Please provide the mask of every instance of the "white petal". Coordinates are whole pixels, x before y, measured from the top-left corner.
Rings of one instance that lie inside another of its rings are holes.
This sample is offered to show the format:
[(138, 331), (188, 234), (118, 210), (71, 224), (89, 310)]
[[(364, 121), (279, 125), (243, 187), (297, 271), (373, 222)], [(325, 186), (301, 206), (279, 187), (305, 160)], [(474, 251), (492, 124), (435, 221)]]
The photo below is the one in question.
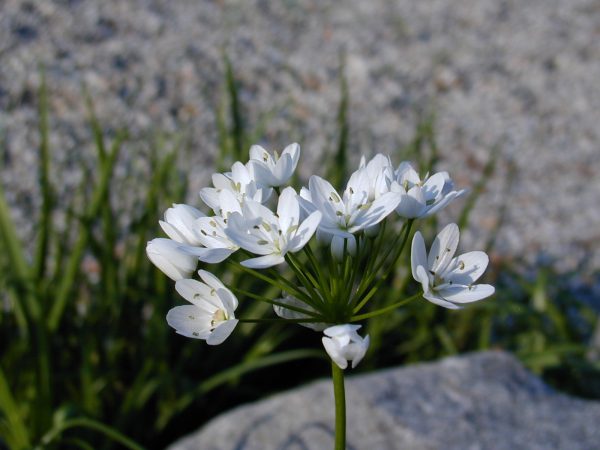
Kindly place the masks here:
[(207, 345), (218, 345), (224, 342), (231, 334), (239, 321), (236, 319), (232, 319), (222, 322), (217, 325), (213, 331), (208, 337), (206, 341)]
[(261, 269), (271, 267), (285, 262), (285, 258), (279, 254), (272, 253), (267, 255), (242, 261), (241, 264), (246, 267), (256, 269)]
[(437, 274), (438, 272), (442, 273), (446, 268), (452, 259), (456, 251), (459, 240), (459, 230), (457, 224), (452, 223), (444, 227), (436, 237), (430, 249), (428, 257), (428, 269)]
[(434, 295), (433, 291), (423, 295), (423, 297), (432, 303), (436, 304), (436, 305), (444, 307), (448, 309), (461, 309), (461, 307), (443, 299), (435, 294)]
[(363, 359), (370, 344), (370, 338), (368, 334), (360, 343), (355, 343), (353, 349), (354, 351), (352, 357), (350, 358), (352, 362), (352, 368), (354, 369), (360, 362)]
[(309, 241), (314, 234), (321, 220), (322, 215), (319, 211), (315, 211), (308, 216), (300, 225), (289, 245), (289, 251), (296, 252), (303, 248)]
[(261, 146), (259, 145), (251, 145), (249, 153), (250, 159), (255, 160), (267, 162), (272, 160), (271, 156), (268, 151)]
[[(228, 248), (211, 248), (199, 247), (185, 246), (183, 245), (179, 247), (182, 252), (188, 255), (191, 255), (204, 262), (211, 264), (216, 264), (222, 262), (230, 256), (235, 250)], [(194, 265), (194, 269), (191, 271), (195, 270), (196, 265)]]
[(159, 220), (159, 224), (167, 236), (171, 239), (177, 242), (182, 243), (189, 243), (184, 235), (176, 228), (171, 224), (161, 220)]
[(345, 335), (350, 335), (356, 338), (361, 339), (357, 332), (363, 325), (343, 324), (340, 325), (335, 325), (327, 328), (324, 332), (325, 335), (331, 337), (339, 337)]
[(488, 256), (485, 252), (479, 251), (473, 251), (461, 255), (456, 258), (450, 263), (451, 271), (443, 275), (443, 278), (447, 281), (451, 281), (455, 284), (460, 284), (467, 285), (475, 283), (487, 268), (489, 260)]
[(229, 317), (234, 317), (234, 312), (238, 306), (238, 301), (236, 297), (229, 289), (225, 288), (217, 289), (217, 294), (223, 306)]
[(404, 218), (419, 218), (426, 210), (425, 200), (420, 187), (416, 186), (409, 190), (409, 193), (402, 195), (399, 203), (396, 209), (397, 214)]
[(429, 276), (424, 266), (417, 266), (415, 274), (416, 274), (415, 280), (421, 283), (424, 294), (427, 294), (430, 290), (430, 283)]
[(382, 195), (371, 203), (370, 207), (366, 211), (364, 215), (358, 216), (349, 231), (353, 232), (378, 224), (397, 208), (403, 196), (401, 194), (393, 192), (389, 192)]
[(273, 175), (277, 183), (272, 186), (280, 186), (286, 183), (293, 174), (294, 167), (292, 157), (288, 154), (283, 154), (277, 162), (274, 170)]
[(210, 317), (204, 313), (194, 305), (184, 305), (182, 306), (178, 306), (168, 311), (166, 318), (168, 325), (175, 329), (178, 334), (195, 339), (206, 339), (210, 334)]
[(411, 266), (413, 278), (417, 281), (419, 281), (416, 270), (418, 266), (427, 267), (427, 257), (425, 245), (424, 240), (420, 232), (418, 230), (414, 236), (412, 241), (411, 250)]
[(207, 285), (216, 290), (225, 288), (224, 284), (223, 284), (219, 278), (218, 278), (213, 274), (207, 271), (200, 269), (199, 271), (198, 269), (198, 274), (204, 282)]
[(200, 190), (199, 195), (204, 203), (210, 208), (218, 213), (219, 208), (220, 210), (219, 199), (219, 190), (214, 188), (207, 187)]
[[(184, 279), (176, 281), (175, 288), (179, 295), (189, 302), (201, 308), (208, 298), (211, 297), (211, 289), (205, 284), (193, 279)], [(207, 309), (208, 312), (215, 312), (213, 307)]]
[(197, 258), (189, 255), (181, 251), (181, 245), (176, 242), (169, 239), (161, 238), (156, 238), (147, 243), (146, 252), (151, 262), (169, 277), (175, 281), (184, 278), (188, 278), (195, 269), (198, 262)]
[(292, 172), (295, 170), (300, 157), (301, 150), (299, 144), (295, 143), (293, 143), (289, 145), (283, 150), (282, 155), (290, 155), (292, 162)]
[(457, 303), (468, 303), (481, 300), (494, 294), (495, 290), (493, 286), (486, 284), (476, 284), (478, 285), (464, 286), (453, 286), (444, 288), (437, 291), (445, 300)]
[(332, 339), (327, 337), (323, 337), (322, 340), (323, 345), (327, 353), (334, 362), (343, 370), (347, 368), (348, 364), (346, 359), (341, 355), (340, 351), (340, 347), (338, 343)]
[(255, 160), (251, 160), (248, 164), (252, 171), (256, 182), (259, 185), (268, 187), (275, 186), (279, 185), (268, 164), (267, 164), (262, 161)]
[(426, 202), (432, 200), (436, 199), (441, 196), (442, 191), (444, 187), (445, 182), (445, 178), (444, 173), (440, 173), (435, 174), (427, 179), (423, 185), (423, 194)]
[(282, 192), (279, 199), (277, 209), (277, 214), (279, 218), (280, 228), (284, 235), (288, 234), (288, 229), (294, 226), (297, 226), (299, 222), (300, 208), (297, 198), (298, 197), (295, 191), (292, 187), (287, 187)]

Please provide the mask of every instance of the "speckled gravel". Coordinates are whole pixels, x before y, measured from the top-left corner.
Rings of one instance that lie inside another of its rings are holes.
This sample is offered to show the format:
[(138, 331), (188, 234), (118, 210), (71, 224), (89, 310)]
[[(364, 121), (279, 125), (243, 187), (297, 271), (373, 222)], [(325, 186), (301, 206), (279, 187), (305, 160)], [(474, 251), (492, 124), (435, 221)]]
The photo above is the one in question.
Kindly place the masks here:
[[(419, 112), (435, 110), (442, 157), (438, 168), (449, 170), (461, 185), (471, 185), (495, 147), (500, 153), (498, 169), (473, 215), (471, 229), (465, 232), (465, 246), (481, 245), (496, 220), (501, 203), (508, 201), (507, 218), (497, 242), (497, 254), (531, 261), (551, 257), (564, 270), (584, 260), (590, 269), (600, 268), (600, 147), (600, 4), (595, 0), (477, 0), (313, 1), (104, 0), (4, 1), (0, 2), (0, 137), (2, 144), (2, 181), (24, 236), (31, 236), (38, 199), (35, 174), (37, 137), (36, 88), (39, 83), (39, 64), (44, 64), (51, 93), (53, 163), (63, 199), (82, 181), (78, 161), (90, 161), (93, 153), (81, 90), (84, 83), (95, 100), (98, 116), (110, 133), (125, 125), (139, 138), (160, 130), (190, 132), (194, 148), (185, 164), (192, 169), (192, 191), (208, 183), (217, 143), (214, 109), (223, 101), (223, 48), (234, 63), (248, 124), (255, 125), (268, 113), (264, 143), (275, 148), (296, 140), (303, 146), (306, 176), (324, 151), (334, 145), (339, 94), (339, 54), (345, 50), (350, 94), (351, 148), (353, 153), (392, 152), (411, 137)], [(120, 163), (119, 177), (127, 178), (144, 169), (138, 145), (130, 144)], [(507, 168), (513, 164), (517, 171), (513, 184), (507, 187)]]

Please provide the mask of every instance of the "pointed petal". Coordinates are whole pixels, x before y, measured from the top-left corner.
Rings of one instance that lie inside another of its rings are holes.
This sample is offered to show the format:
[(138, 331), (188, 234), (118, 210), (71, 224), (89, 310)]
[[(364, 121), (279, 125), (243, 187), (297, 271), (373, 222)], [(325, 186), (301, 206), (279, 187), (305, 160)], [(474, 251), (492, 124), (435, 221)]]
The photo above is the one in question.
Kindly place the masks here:
[(456, 251), (459, 240), (459, 230), (457, 224), (452, 223), (444, 227), (436, 237), (430, 249), (428, 257), (428, 267), (432, 272), (441, 274), (446, 268), (452, 259)]
[(289, 245), (289, 251), (296, 252), (303, 248), (307, 244), (314, 234), (321, 220), (322, 215), (319, 211), (315, 211), (306, 218), (300, 225)]
[(448, 309), (461, 309), (461, 307), (450, 302), (440, 297), (433, 293), (433, 291), (423, 295), (424, 298), (432, 303), (436, 304), (436, 305), (444, 307)]
[(168, 311), (166, 318), (168, 325), (175, 329), (177, 333), (190, 338), (199, 339), (206, 339), (210, 334), (210, 317), (193, 305), (184, 305), (182, 306), (178, 306)]
[(327, 337), (323, 337), (322, 340), (323, 345), (327, 353), (334, 362), (343, 370), (347, 368), (348, 364), (346, 359), (341, 355), (340, 348), (339, 344), (334, 340)]
[(207, 338), (206, 343), (209, 345), (218, 345), (224, 342), (231, 334), (237, 325), (239, 321), (236, 319), (232, 319), (220, 323)]
[(429, 276), (425, 268), (425, 267), (419, 265), (416, 269), (416, 275), (415, 280), (421, 283), (424, 294), (427, 294), (430, 290), (430, 283)]
[(292, 157), (288, 154), (283, 154), (277, 162), (273, 172), (273, 176), (277, 183), (272, 186), (280, 186), (286, 183), (293, 174), (294, 167)]
[(250, 148), (249, 155), (251, 160), (256, 160), (260, 161), (267, 162), (272, 160), (271, 156), (268, 151), (261, 146), (259, 145), (252, 145)]
[(469, 285), (475, 283), (487, 268), (489, 260), (488, 256), (485, 252), (479, 251), (473, 251), (461, 255), (454, 259), (450, 265), (453, 269), (442, 277), (447, 281), (451, 281), (455, 284)]
[(298, 197), (295, 191), (292, 187), (287, 187), (282, 192), (278, 201), (277, 212), (279, 219), (280, 228), (283, 234), (286, 235), (291, 227), (297, 226), (299, 222), (300, 208), (297, 198)]
[(420, 266), (427, 267), (427, 257), (425, 245), (424, 240), (420, 232), (417, 231), (414, 236), (412, 241), (411, 250), (411, 267), (413, 278), (417, 281), (419, 281), (419, 277), (417, 275), (417, 267)]
[[(205, 284), (193, 279), (184, 279), (176, 281), (175, 288), (179, 295), (189, 302), (199, 307), (205, 300), (211, 296), (211, 289)], [(214, 312), (213, 308), (209, 308), (208, 311)]]
[(493, 286), (486, 284), (477, 284), (479, 285), (463, 286), (453, 286), (438, 290), (439, 295), (449, 302), (462, 303), (468, 303), (481, 300), (494, 294), (495, 290)]
[[(179, 248), (185, 254), (194, 256), (201, 261), (211, 264), (217, 264), (222, 262), (230, 256), (235, 250), (229, 248), (217, 247), (210, 248), (202, 247), (183, 246), (183, 245)], [(192, 271), (195, 269), (196, 265), (194, 265), (194, 269)]]
[(246, 267), (256, 269), (262, 269), (274, 266), (285, 262), (285, 258), (281, 255), (272, 253), (267, 255), (242, 261), (241, 264)]

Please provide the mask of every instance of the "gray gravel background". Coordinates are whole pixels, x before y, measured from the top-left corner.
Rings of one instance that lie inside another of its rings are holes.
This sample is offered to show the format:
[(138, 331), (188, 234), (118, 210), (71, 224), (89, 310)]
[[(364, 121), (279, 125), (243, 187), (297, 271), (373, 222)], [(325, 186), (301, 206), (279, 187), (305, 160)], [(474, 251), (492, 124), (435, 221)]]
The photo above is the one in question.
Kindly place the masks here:
[[(266, 113), (274, 114), (267, 124), (265, 143), (275, 148), (297, 139), (303, 146), (304, 161), (314, 164), (322, 151), (334, 143), (339, 95), (338, 55), (345, 50), (351, 98), (351, 147), (354, 153), (391, 152), (411, 137), (418, 112), (435, 109), (439, 144), (444, 155), (439, 167), (450, 171), (459, 185), (470, 186), (496, 146), (501, 151), (500, 165), (474, 215), (472, 228), (465, 234), (465, 247), (480, 245), (495, 222), (500, 204), (509, 201), (507, 220), (498, 240), (498, 254), (533, 261), (546, 254), (565, 270), (584, 260), (592, 270), (600, 267), (597, 241), (600, 237), (600, 89), (600, 3), (596, 0), (468, 0), (384, 1), (228, 1), (72, 0), (38, 1), (1, 0), (0, 5), (0, 130), (2, 142), (2, 181), (24, 236), (31, 235), (38, 200), (35, 175), (37, 135), (35, 94), (39, 81), (38, 64), (44, 64), (51, 92), (53, 163), (65, 197), (81, 181), (77, 163), (93, 155), (89, 129), (85, 123), (81, 85), (86, 84), (95, 101), (98, 115), (110, 132), (125, 124), (138, 137), (160, 130), (189, 130), (194, 149), (185, 165), (192, 168), (193, 191), (209, 183), (210, 165), (216, 151), (215, 109), (222, 100), (223, 67), (221, 53), (225, 48), (235, 65), (249, 124), (257, 124)], [(129, 145), (117, 175), (124, 179), (144, 170), (137, 145)], [(519, 171), (505, 198), (506, 166), (513, 163)], [(127, 195), (120, 196), (126, 210)], [(307, 176), (312, 164), (302, 170)]]

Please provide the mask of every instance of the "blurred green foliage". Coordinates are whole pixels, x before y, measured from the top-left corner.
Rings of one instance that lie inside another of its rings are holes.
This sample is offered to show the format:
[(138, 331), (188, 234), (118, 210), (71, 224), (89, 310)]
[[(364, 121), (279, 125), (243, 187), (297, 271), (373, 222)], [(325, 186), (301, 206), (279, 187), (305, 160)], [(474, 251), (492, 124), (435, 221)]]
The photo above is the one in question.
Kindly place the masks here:
[[(279, 323), (241, 325), (223, 345), (216, 349), (176, 335), (164, 321), (168, 309), (181, 302), (168, 279), (148, 262), (144, 252), (147, 240), (160, 235), (158, 220), (171, 202), (184, 200), (188, 176), (177, 169), (177, 157), (187, 141), (181, 136), (156, 136), (141, 143), (130, 140), (125, 129), (108, 140), (95, 115), (91, 99), (87, 97), (91, 135), (96, 147), (96, 160), (82, 170), (87, 174), (68, 211), (65, 231), (55, 229), (53, 218), (57, 202), (50, 159), (48, 97), (44, 82), (39, 91), (39, 180), (42, 202), (32, 258), (20, 239), (0, 185), (0, 287), (8, 306), (0, 311), (0, 445), (15, 449), (38, 448), (160, 448), (231, 406), (307, 381), (300, 373), (313, 373), (315, 378), (328, 375), (329, 366), (315, 333), (298, 326)], [(559, 388), (588, 397), (600, 398), (600, 377), (600, 364), (590, 356), (589, 343), (599, 316), (591, 303), (577, 297), (566, 281), (546, 267), (526, 275), (513, 264), (494, 265), (490, 281), (498, 287), (496, 296), (457, 313), (417, 300), (383, 317), (370, 318), (365, 325), (373, 343), (359, 371), (437, 358), (467, 351), (500, 348), (515, 352), (529, 368)], [(250, 131), (244, 122), (233, 65), (225, 58), (224, 103), (217, 113), (220, 148), (217, 166), (224, 169), (237, 159), (245, 160), (248, 147), (260, 139), (264, 122)], [(396, 162), (406, 158), (416, 162), (422, 171), (433, 168), (439, 158), (433, 116), (426, 115), (418, 122), (413, 140), (393, 155)], [(348, 87), (342, 75), (340, 107), (337, 116), (339, 132), (335, 150), (327, 155), (325, 171), (340, 185), (348, 174), (349, 104)], [(371, 308), (384, 307), (417, 292), (408, 270), (409, 255), (406, 250), (389, 278), (385, 280)], [(136, 147), (151, 166), (149, 178), (136, 178), (134, 186), (116, 180), (113, 172), (125, 145), (130, 151)], [(274, 299), (279, 293), (223, 263), (209, 269), (240, 290)], [(468, 226), (469, 216), (497, 163), (492, 155), (458, 218), (462, 226)], [(268, 305), (240, 296), (240, 316), (260, 317), (270, 314)], [(112, 198), (125, 188), (137, 200), (132, 211), (116, 211)], [(438, 224), (432, 219), (417, 227), (432, 237)], [(117, 220), (120, 214), (128, 214), (130, 221)], [(260, 370), (278, 364), (278, 370)], [(489, 240), (492, 247), (497, 229)]]

